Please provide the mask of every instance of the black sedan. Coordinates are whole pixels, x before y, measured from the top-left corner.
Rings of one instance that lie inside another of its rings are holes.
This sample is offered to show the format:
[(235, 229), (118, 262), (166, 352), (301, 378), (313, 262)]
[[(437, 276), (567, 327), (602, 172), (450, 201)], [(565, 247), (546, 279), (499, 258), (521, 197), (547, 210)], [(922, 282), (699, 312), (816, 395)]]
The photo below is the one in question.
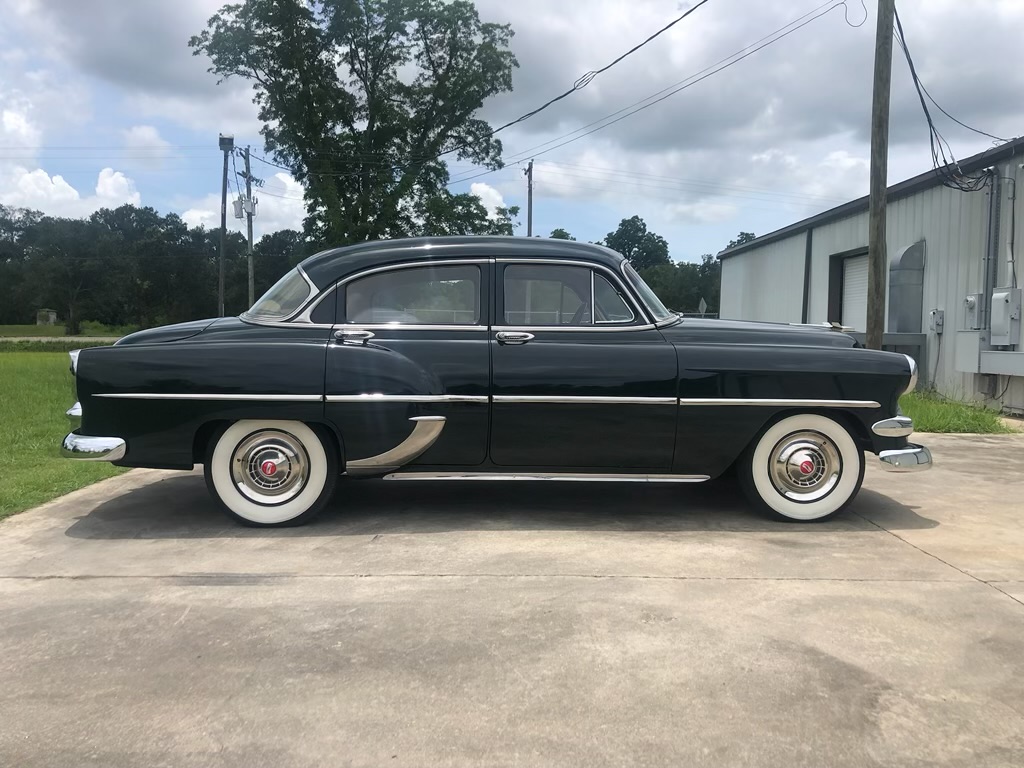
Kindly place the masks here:
[(559, 240), (473, 237), (376, 242), (325, 251), (302, 262), (240, 317), (197, 321), (137, 332), (112, 345), (71, 353), (79, 401), (68, 413), (78, 427), (65, 438), (62, 452), (71, 459), (111, 461), (120, 466), (187, 469), (202, 462), (210, 492), (228, 514), (247, 525), (289, 526), (309, 520), (327, 504), (340, 478), (376, 476), (391, 480), (572, 480), (700, 483), (732, 470), (755, 506), (794, 522), (820, 520), (839, 512), (857, 493), (864, 477), (866, 452), (878, 455), (884, 469), (905, 472), (931, 467), (928, 449), (908, 443), (913, 423), (898, 410), (898, 397), (916, 386), (916, 364), (908, 356), (859, 348), (852, 337), (829, 328), (682, 318), (668, 310), (622, 256), (603, 247)]

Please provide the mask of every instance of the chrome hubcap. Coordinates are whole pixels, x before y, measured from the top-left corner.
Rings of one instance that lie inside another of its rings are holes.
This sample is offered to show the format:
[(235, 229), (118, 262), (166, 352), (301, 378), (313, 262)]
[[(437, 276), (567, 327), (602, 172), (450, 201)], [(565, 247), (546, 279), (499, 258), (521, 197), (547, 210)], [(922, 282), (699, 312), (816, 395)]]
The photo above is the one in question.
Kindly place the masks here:
[(235, 485), (241, 494), (252, 501), (266, 505), (274, 505), (286, 502), (301, 492), (307, 481), (309, 470), (309, 458), (301, 442), (291, 434), (275, 430), (266, 430), (248, 436), (236, 447), (232, 459), (232, 472)]
[(825, 435), (815, 432), (799, 432), (787, 436), (776, 444), (769, 459), (769, 472), (772, 484), (781, 495), (798, 502), (809, 502), (818, 500), (826, 496), (834, 489), (840, 478), (842, 470), (842, 463), (837, 446)]

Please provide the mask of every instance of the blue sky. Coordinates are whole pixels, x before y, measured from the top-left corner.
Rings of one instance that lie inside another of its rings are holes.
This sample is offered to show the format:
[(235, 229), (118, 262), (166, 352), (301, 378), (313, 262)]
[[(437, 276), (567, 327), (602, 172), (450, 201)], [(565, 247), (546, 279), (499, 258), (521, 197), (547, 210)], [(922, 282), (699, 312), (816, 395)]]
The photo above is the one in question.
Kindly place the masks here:
[[(486, 204), (522, 205), (520, 234), (525, 234), (526, 183), (522, 170), (534, 149), (536, 160), (535, 235), (563, 226), (582, 240), (600, 239), (623, 218), (638, 214), (669, 241), (674, 260), (693, 260), (720, 249), (741, 229), (761, 234), (866, 193), (873, 19), (856, 0), (838, 7), (767, 49), (634, 116), (550, 152), (554, 140), (677, 82), (723, 59), (804, 14), (832, 6), (809, 0), (713, 0), (677, 27), (558, 105), (502, 134), (508, 168), (455, 186), (454, 190), (478, 193)], [(252, 144), (254, 157), (264, 154), (250, 92), (242, 81), (219, 85), (185, 44), (221, 3), (207, 0), (143, 1), (0, 0), (5, 25), (0, 30), (0, 202), (73, 217), (128, 201), (182, 214), (190, 223), (217, 226), (220, 180), (219, 132), (234, 133), (237, 145)], [(964, 121), (1006, 138), (1021, 134), (1024, 57), (1016, 37), (1024, 25), (1024, 2), (909, 1), (899, 4), (920, 73), (943, 106)], [(483, 19), (512, 23), (519, 63), (513, 92), (486, 104), (483, 113), (494, 125), (514, 118), (567, 87), (583, 72), (601, 66), (673, 18), (688, 4), (651, 0), (477, 1)], [(930, 162), (925, 125), (902, 60), (894, 61), (891, 183), (928, 169)], [(280, 170), (254, 160), (253, 171), (264, 178), (256, 233), (301, 225), (302, 188)], [(945, 121), (942, 127), (960, 158), (991, 146), (991, 141)], [(480, 172), (456, 162), (453, 178)]]

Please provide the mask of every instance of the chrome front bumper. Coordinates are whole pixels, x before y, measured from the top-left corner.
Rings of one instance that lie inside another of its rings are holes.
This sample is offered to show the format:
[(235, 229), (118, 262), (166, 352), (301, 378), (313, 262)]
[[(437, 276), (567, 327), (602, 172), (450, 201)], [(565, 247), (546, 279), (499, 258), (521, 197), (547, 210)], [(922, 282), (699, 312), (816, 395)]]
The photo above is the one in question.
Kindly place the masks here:
[(930, 452), (926, 447), (908, 444), (908, 448), (882, 451), (878, 456), (884, 471), (902, 473), (925, 471), (932, 467), (932, 458)]
[(64, 438), (60, 454), (65, 458), (88, 461), (103, 461), (114, 462), (123, 458), (126, 453), (126, 443), (122, 438), (108, 437), (85, 436), (72, 432)]

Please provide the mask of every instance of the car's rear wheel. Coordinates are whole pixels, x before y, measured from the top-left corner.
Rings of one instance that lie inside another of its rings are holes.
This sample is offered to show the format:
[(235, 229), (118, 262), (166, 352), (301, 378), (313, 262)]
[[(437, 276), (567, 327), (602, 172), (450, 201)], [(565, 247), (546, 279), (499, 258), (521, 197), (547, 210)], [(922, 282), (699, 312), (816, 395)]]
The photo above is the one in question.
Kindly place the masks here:
[(748, 449), (737, 465), (743, 489), (754, 504), (775, 517), (786, 520), (804, 522), (824, 520), (841, 511), (856, 495), (862, 484), (865, 468), (864, 455), (847, 429), (840, 423), (830, 418), (815, 414), (798, 414), (781, 419), (767, 427)]
[(321, 437), (313, 428), (301, 422), (268, 420), (244, 420), (230, 424), (215, 434), (209, 443), (204, 470), (208, 489), (225, 512), (236, 520), (250, 526), (273, 527), (299, 525), (313, 518), (328, 503), (336, 485), (339, 469), (337, 450), (332, 441)]

